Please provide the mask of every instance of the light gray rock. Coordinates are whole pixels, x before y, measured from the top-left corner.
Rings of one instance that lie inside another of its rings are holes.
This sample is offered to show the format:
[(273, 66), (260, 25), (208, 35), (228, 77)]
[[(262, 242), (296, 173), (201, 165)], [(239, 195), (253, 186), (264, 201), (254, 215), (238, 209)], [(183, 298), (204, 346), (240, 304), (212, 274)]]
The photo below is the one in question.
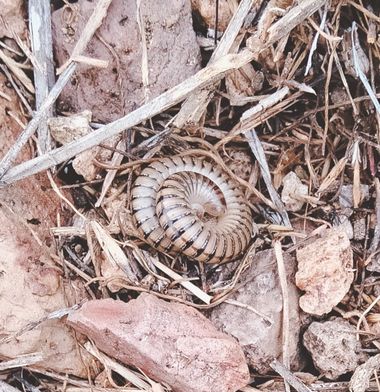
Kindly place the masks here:
[(347, 321), (341, 318), (337, 318), (332, 320), (324, 322), (314, 322), (310, 324), (303, 337), (303, 342), (305, 346), (310, 353), (315, 366), (323, 375), (331, 380), (336, 380), (339, 376), (352, 371), (361, 363), (365, 361), (366, 355), (361, 351), (361, 344), (356, 338), (356, 328)]
[[(279, 358), (282, 353), (282, 295), (278, 277), (276, 259), (272, 249), (256, 253), (254, 261), (249, 270), (245, 272), (244, 279), (239, 288), (230, 298), (239, 302), (253, 307), (273, 320), (273, 325), (269, 325), (259, 315), (248, 309), (224, 303), (214, 309), (211, 314), (211, 321), (219, 328), (237, 338), (245, 353), (249, 364), (263, 375), (271, 370), (269, 363), (275, 358)], [(300, 363), (299, 342), (300, 323), (299, 318), (299, 295), (294, 283), (295, 260), (288, 255), (284, 255), (284, 260), (287, 270), (288, 277), (290, 314), (290, 353), (292, 369), (299, 370)]]
[[(353, 186), (351, 185), (343, 185), (341, 189), (341, 191), (339, 195), (339, 203), (342, 209), (343, 208), (352, 208), (353, 206)], [(363, 183), (360, 187), (362, 198), (365, 201), (369, 199), (369, 186), (364, 184)]]

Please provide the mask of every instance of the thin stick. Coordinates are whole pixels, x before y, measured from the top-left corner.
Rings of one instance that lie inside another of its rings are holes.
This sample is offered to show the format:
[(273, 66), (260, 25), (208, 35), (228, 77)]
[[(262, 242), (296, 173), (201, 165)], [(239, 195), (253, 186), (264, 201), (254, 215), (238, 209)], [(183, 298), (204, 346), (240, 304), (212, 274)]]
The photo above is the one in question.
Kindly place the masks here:
[(302, 2), (298, 2), (298, 5), (289, 10), (283, 17), (268, 28), (268, 36), (267, 40), (266, 45), (271, 45), (280, 39), (288, 34), (297, 26), (303, 21), (310, 16), (320, 8), (327, 3), (327, 0), (303, 0)]
[[(50, 0), (29, 0), (29, 25), (32, 49), (35, 58), (38, 63), (38, 67), (34, 67), (34, 79), (36, 103), (36, 109), (39, 110), (54, 84), (55, 80), (54, 69), (51, 23)], [(48, 127), (46, 122), (47, 118), (53, 116), (54, 108), (50, 107), (41, 121), (38, 128), (38, 142), (41, 153), (49, 151), (51, 147), (51, 140)]]
[[(246, 16), (254, 4), (254, 0), (242, 0), (240, 3), (238, 8), (231, 19), (226, 30), (211, 57), (208, 65), (210, 65), (224, 56), (229, 53), (238, 34), (244, 22)], [(192, 122), (197, 123), (202, 115), (210, 99), (210, 92), (207, 90), (202, 90), (189, 97), (184, 103), (173, 124), (178, 128), (182, 128), (186, 122)], [(258, 10), (263, 0), (260, 0), (256, 6)]]
[(239, 307), (245, 309), (246, 309), (252, 312), (261, 318), (270, 326), (272, 326), (274, 323), (273, 319), (272, 319), (256, 309), (249, 305), (235, 300), (233, 299), (227, 299), (223, 302), (234, 306)]
[(74, 58), (82, 54), (95, 32), (99, 27), (106, 16), (107, 12), (112, 0), (99, 0), (97, 3), (93, 12), (86, 24), (81, 34), (81, 35), (74, 48), (69, 59), (56, 71), (58, 75), (62, 73), (72, 62)]
[(310, 388), (309, 388), (300, 380), (294, 375), (282, 364), (278, 361), (274, 360), (270, 365), (272, 369), (282, 376), (284, 380), (286, 380), (290, 386), (291, 385), (297, 392), (312, 392)]
[(18, 138), (17, 140), (0, 162), (0, 179), (4, 176), (23, 147), (34, 133), (42, 120), (50, 108), (56, 100), (70, 78), (73, 73), (75, 69), (75, 63), (71, 64), (59, 78), (47, 97), (34, 117)]
[(375, 298), (375, 299), (365, 311), (361, 314), (357, 323), (356, 329), (357, 333), (357, 338), (358, 342), (360, 340), (360, 336), (359, 331), (360, 333), (360, 327), (364, 320), (366, 316), (371, 310), (380, 300), (380, 295)]
[(41, 352), (36, 352), (30, 354), (19, 356), (16, 358), (8, 361), (4, 361), (0, 363), (0, 371), (2, 371), (14, 368), (26, 366), (35, 364), (42, 361), (44, 358)]
[(65, 68), (54, 86), (47, 97), (41, 105), (35, 116), (30, 122), (18, 139), (5, 156), (0, 163), (0, 180), (1, 180), (10, 167), (12, 163), (28, 140), (33, 134), (46, 115), (47, 112), (56, 100), (70, 78), (76, 68), (76, 64), (71, 59), (81, 55), (81, 52), (87, 45), (92, 36), (100, 25), (107, 13), (108, 7), (112, 0), (99, 0), (83, 31), (74, 49), (70, 59), (61, 69)]
[[(142, 122), (149, 119), (183, 100), (191, 93), (196, 90), (221, 79), (227, 71), (239, 68), (252, 60), (253, 54), (249, 50), (245, 50), (236, 55), (231, 54), (224, 57), (214, 64), (203, 69), (183, 82), (150, 101), (134, 111), (119, 119), (96, 130), (60, 148), (56, 149), (41, 156), (23, 163), (9, 170), (5, 177), (4, 162), (0, 162), (0, 178), (2, 178), (4, 184), (9, 184), (28, 176), (50, 168), (69, 159), (77, 154), (97, 145), (113, 136)], [(38, 121), (33, 118), (34, 124), (34, 129), (36, 128)], [(73, 68), (71, 63), (71, 67), (67, 68), (65, 72)], [(7, 163), (9, 168), (9, 159), (6, 155)], [(53, 93), (54, 87), (49, 95)]]
[(289, 300), (287, 279), (282, 250), (280, 241), (274, 241), (274, 250), (276, 258), (279, 278), (282, 295), (283, 308), (282, 315), (282, 341), (283, 351), (282, 355), (284, 364), (287, 368), (290, 368), (289, 339), (290, 334), (289, 313)]
[(182, 276), (178, 274), (157, 260), (152, 258), (152, 261), (156, 268), (157, 268), (176, 281), (205, 303), (210, 304), (213, 298), (199, 288), (189, 281), (185, 280)]

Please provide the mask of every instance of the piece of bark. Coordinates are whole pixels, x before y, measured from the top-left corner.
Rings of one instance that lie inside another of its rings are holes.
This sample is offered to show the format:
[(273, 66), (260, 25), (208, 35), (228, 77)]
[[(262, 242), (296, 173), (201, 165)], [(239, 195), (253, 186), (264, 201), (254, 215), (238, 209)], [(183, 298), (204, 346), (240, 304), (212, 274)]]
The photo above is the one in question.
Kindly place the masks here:
[(152, 295), (143, 293), (136, 299), (126, 303), (109, 299), (90, 301), (84, 304), (81, 309), (70, 314), (67, 322), (79, 332), (83, 333), (93, 340), (99, 349), (128, 365), (137, 367), (154, 380), (166, 383), (175, 391), (198, 392), (233, 392), (246, 385), (249, 379), (249, 373), (242, 350), (234, 339), (218, 331), (203, 315), (193, 308), (177, 303), (169, 303), (159, 299)]

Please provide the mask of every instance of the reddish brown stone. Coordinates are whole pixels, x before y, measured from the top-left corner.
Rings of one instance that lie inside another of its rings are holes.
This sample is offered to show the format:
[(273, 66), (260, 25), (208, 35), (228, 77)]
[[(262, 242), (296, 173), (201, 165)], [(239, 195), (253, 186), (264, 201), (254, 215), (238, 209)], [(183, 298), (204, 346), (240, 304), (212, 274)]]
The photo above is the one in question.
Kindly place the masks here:
[(126, 364), (139, 368), (154, 380), (166, 383), (172, 387), (173, 391), (182, 392), (233, 392), (246, 385), (249, 379), (248, 368), (241, 348), (233, 338), (217, 330), (210, 321), (195, 309), (181, 304), (165, 302), (149, 294), (141, 294), (137, 299), (126, 303), (109, 299), (88, 302), (80, 309), (69, 316), (68, 321), (76, 330), (85, 334), (95, 342), (98, 348)]

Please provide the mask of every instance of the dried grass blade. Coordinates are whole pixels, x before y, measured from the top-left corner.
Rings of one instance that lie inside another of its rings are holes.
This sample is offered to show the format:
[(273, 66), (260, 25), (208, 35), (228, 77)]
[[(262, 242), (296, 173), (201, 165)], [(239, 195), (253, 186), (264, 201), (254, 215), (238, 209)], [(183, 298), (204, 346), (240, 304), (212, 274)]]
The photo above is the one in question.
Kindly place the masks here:
[(320, 194), (327, 190), (332, 184), (342, 171), (343, 171), (348, 160), (345, 156), (338, 161), (338, 162), (333, 168), (323, 181), (318, 190), (318, 191), (315, 193)]
[(269, 167), (266, 159), (264, 150), (260, 141), (255, 131), (251, 130), (244, 133), (249, 145), (259, 164), (261, 169), (262, 176), (269, 192), (271, 199), (276, 207), (281, 216), (284, 226), (292, 227), (286, 210), (282, 202), (280, 197), (274, 187), (272, 183)]
[(317, 48), (317, 45), (320, 34), (320, 31), (323, 31), (326, 21), (328, 9), (327, 5), (323, 12), (321, 22), (313, 40), (309, 53), (306, 68), (304, 73), (305, 77), (309, 72), (312, 66), (312, 58), (314, 53)]
[(19, 67), (18, 63), (8, 56), (0, 49), (0, 58), (8, 67), (11, 71), (19, 80), (25, 87), (28, 91), (34, 94), (35, 90), (33, 85), (31, 81), (27, 76), (23, 70)]
[(156, 268), (157, 268), (176, 281), (177, 281), (184, 287), (201, 300), (206, 304), (210, 304), (212, 299), (213, 298), (192, 283), (188, 281), (184, 280), (184, 278), (157, 260), (152, 258), (152, 262)]
[[(114, 179), (117, 173), (117, 169), (111, 169), (113, 170), (108, 170), (103, 183), (101, 193), (95, 205), (96, 208), (100, 207), (107, 192), (111, 186)], [(113, 156), (111, 163), (112, 166), (116, 166), (120, 165), (124, 156), (120, 153), (116, 151)], [(120, 141), (119, 142), (116, 148), (116, 149), (120, 150), (124, 150), (126, 146), (126, 143), (124, 139)]]
[[(225, 73), (233, 69), (237, 69), (251, 61), (254, 55), (248, 50), (244, 50), (236, 55), (227, 55), (212, 65), (201, 70), (197, 73), (134, 111), (119, 119), (102, 127), (87, 135), (50, 152), (28, 161), (10, 169), (6, 176), (2, 177), (9, 167), (4, 164), (5, 158), (0, 164), (0, 177), (3, 181), (3, 185), (8, 184), (31, 175), (50, 168), (69, 159), (77, 154), (97, 145), (109, 138), (146, 120), (158, 114), (183, 100), (194, 91), (205, 86), (213, 83), (223, 77)], [(40, 118), (43, 114), (39, 111), (35, 118), (28, 124), (28, 135), (22, 138), (26, 142), (37, 126)], [(54, 87), (48, 97), (53, 95)], [(29, 128), (34, 128), (32, 132)]]
[(136, 275), (132, 269), (130, 262), (124, 252), (114, 239), (106, 232), (98, 222), (92, 220), (91, 227), (94, 232), (97, 239), (104, 252), (104, 253), (111, 264), (118, 267), (125, 272), (126, 276), (130, 282), (134, 283), (138, 283), (138, 279)]
[(84, 346), (87, 351), (96, 358), (103, 364), (106, 369), (110, 369), (123, 377), (135, 386), (144, 390), (151, 390), (150, 385), (146, 382), (135, 372), (127, 368), (98, 350), (92, 343), (86, 342)]
[(358, 55), (356, 48), (359, 44), (357, 34), (357, 29), (356, 22), (353, 22), (352, 25), (351, 37), (352, 41), (352, 46), (353, 62), (356, 74), (359, 78), (363, 84), (370, 97), (373, 104), (378, 114), (380, 114), (380, 104), (376, 97), (376, 96), (371, 87), (361, 67)]

